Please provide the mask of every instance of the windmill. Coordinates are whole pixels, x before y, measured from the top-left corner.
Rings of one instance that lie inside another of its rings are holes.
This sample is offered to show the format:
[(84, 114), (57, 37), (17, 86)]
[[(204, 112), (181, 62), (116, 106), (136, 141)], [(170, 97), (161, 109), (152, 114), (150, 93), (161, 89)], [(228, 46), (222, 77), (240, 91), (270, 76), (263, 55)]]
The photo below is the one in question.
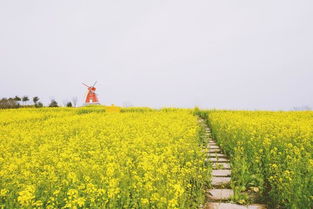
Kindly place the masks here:
[(95, 92), (96, 90), (95, 86), (97, 82), (97, 81), (91, 86), (89, 86), (83, 83), (82, 84), (86, 86), (88, 89), (88, 90), (85, 101), (85, 105), (95, 104), (99, 104), (99, 101)]

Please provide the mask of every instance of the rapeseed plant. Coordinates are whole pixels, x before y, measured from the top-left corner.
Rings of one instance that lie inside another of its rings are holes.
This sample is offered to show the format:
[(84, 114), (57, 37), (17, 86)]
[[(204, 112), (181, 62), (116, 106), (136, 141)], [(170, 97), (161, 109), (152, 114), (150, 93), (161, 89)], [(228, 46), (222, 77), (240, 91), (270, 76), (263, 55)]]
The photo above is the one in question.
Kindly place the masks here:
[(312, 167), (313, 153), (313, 112), (308, 111), (304, 112), (276, 112), (254, 111), (209, 111), (208, 114), (209, 123), (214, 137), (223, 150), (230, 156), (232, 167), (232, 183), (238, 202), (242, 197), (241, 192), (249, 190), (257, 192), (260, 199), (265, 202), (271, 207), (296, 208), (301, 208), (305, 209), (313, 207), (313, 171)]
[(208, 180), (209, 168), (205, 162), (205, 156), (199, 142), (199, 134), (200, 130), (197, 119), (190, 111), (126, 111), (119, 114), (119, 109), (114, 107), (104, 111), (99, 107), (87, 107), (83, 108), (54, 108), (6, 110), (0, 110), (0, 207), (7, 208), (195, 208), (204, 201), (204, 187)]

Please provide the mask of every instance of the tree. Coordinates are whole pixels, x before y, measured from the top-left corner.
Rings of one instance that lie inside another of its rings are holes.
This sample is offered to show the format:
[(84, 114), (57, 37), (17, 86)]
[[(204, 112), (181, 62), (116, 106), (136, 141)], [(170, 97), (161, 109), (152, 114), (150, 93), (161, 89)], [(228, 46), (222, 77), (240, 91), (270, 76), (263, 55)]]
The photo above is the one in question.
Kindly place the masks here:
[(0, 107), (1, 109), (12, 108), (18, 108), (19, 106), (18, 102), (13, 98), (8, 98), (10, 99), (4, 98), (3, 97), (0, 101)]
[(68, 102), (66, 105), (66, 107), (72, 107), (73, 106), (71, 102)]
[(52, 99), (49, 105), (49, 107), (58, 107), (58, 103), (53, 99)]
[(17, 96), (16, 97), (15, 95), (14, 100), (18, 102), (21, 101), (21, 98)]
[(38, 101), (40, 100), (39, 97), (35, 96), (34, 98), (33, 96), (33, 101), (36, 107)]
[(23, 96), (22, 99), (23, 103), (24, 101), (24, 106), (28, 100), (29, 102), (29, 98), (27, 96)]
[(39, 108), (43, 107), (43, 103), (39, 102), (36, 104), (37, 109), (38, 108)]

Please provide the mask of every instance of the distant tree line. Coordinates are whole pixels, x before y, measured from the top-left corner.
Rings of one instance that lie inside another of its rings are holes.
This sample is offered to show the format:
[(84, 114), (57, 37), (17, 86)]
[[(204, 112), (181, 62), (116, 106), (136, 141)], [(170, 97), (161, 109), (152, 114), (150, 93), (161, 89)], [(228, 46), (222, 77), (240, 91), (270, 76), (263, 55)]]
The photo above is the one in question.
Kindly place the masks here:
[(303, 105), (305, 106), (301, 106), (293, 107), (294, 112), (295, 111), (308, 111), (313, 109), (309, 106), (307, 105)]
[(0, 101), (0, 107), (1, 109), (10, 108), (19, 108), (20, 106), (20, 104), (15, 100), (13, 99), (15, 98), (2, 98)]
[(17, 108), (30, 106), (39, 107), (43, 107), (43, 105), (40, 101), (39, 103), (40, 98), (36, 96), (32, 98), (33, 104), (34, 105), (26, 105), (27, 102), (31, 100), (29, 98), (28, 96), (18, 97), (20, 96), (16, 96), (13, 98), (2, 98), (0, 101), (0, 108), (2, 109), (13, 108)]
[[(16, 97), (4, 98), (0, 99), (0, 109), (20, 108), (23, 107), (34, 107), (39, 108), (44, 107), (43, 103), (39, 101), (41, 99), (37, 96), (33, 97), (32, 100), (33, 104), (29, 105), (27, 105), (27, 102), (31, 100), (30, 99), (28, 96), (18, 97), (20, 96), (14, 96)], [(72, 102), (66, 102), (64, 105), (64, 106), (69, 107), (76, 107), (77, 102), (77, 98), (75, 96), (72, 100)], [(56, 100), (54, 99), (52, 99), (49, 104), (48, 107), (59, 107), (59, 106)]]

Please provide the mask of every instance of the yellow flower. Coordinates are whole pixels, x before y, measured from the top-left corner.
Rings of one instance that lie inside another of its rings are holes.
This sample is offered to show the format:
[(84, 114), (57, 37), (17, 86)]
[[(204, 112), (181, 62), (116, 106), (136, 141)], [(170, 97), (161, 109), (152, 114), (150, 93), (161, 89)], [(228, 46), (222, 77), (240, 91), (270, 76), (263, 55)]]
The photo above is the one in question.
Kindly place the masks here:
[[(0, 166), (0, 175), (1, 181), (6, 182), (10, 191), (1, 188), (0, 195), (4, 201), (3, 206), (18, 208), (22, 207), (73, 208), (86, 207), (95, 208), (132, 207), (139, 208), (140, 204), (153, 207), (164, 208), (174, 208), (183, 205), (198, 205), (204, 197), (203, 191), (207, 175), (210, 169), (205, 163), (205, 154), (202, 150), (199, 135), (201, 130), (196, 116), (189, 110), (182, 110), (171, 108), (156, 110), (144, 108), (121, 109), (117, 107), (101, 107), (67, 108), (45, 108), (41, 109), (33, 108), (26, 108), (15, 110), (0, 110)], [(199, 195), (195, 200), (192, 192)], [(122, 203), (130, 205), (118, 205)], [(35, 185), (29, 187), (25, 185)]]
[(150, 201), (146, 198), (141, 198), (141, 202), (143, 205), (147, 205), (149, 202)]
[(1, 189), (0, 192), (0, 197), (2, 197), (6, 196), (9, 191), (6, 189)]
[(35, 187), (33, 186), (26, 186), (24, 190), (20, 192), (19, 191), (18, 202), (23, 206), (27, 206), (31, 205), (35, 197), (34, 193), (35, 191)]

